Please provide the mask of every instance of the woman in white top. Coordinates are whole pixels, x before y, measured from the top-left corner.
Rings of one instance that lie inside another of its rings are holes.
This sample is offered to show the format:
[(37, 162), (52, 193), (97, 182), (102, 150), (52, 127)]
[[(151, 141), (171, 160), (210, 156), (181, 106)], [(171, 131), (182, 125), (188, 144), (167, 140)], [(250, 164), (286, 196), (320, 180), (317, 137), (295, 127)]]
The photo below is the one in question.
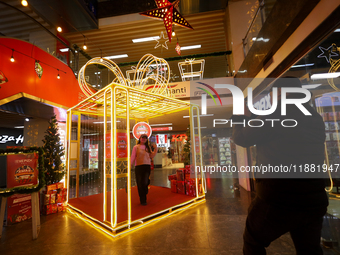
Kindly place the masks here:
[(151, 159), (154, 158), (157, 152), (157, 148), (152, 147), (153, 151), (151, 149), (149, 143), (148, 138), (146, 134), (142, 134), (139, 139), (138, 143), (133, 148), (131, 159), (131, 165), (135, 165), (135, 170), (137, 186), (140, 199), (140, 203), (143, 205), (147, 205), (146, 196), (148, 192), (149, 178), (151, 170)]

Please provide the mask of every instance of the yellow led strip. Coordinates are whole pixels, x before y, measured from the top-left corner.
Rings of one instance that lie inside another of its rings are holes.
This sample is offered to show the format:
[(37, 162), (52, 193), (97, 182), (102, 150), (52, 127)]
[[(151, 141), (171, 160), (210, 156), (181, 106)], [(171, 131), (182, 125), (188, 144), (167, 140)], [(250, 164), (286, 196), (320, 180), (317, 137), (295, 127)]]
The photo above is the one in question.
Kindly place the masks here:
[[(203, 199), (198, 201), (197, 201), (186, 206), (182, 208), (179, 208), (174, 211), (168, 213), (168, 214), (160, 216), (156, 218), (146, 222), (143, 222), (141, 220), (135, 221), (130, 224), (133, 224), (138, 222), (140, 223), (142, 222), (142, 225), (139, 225), (135, 227), (132, 227), (128, 229), (117, 234), (113, 234), (107, 231), (106, 227), (96, 226), (94, 223), (87, 219), (88, 215), (84, 214), (86, 216), (85, 217), (81, 214), (76, 213), (78, 212), (74, 212), (70, 209), (68, 209), (68, 213), (69, 212), (82, 220), (88, 223), (96, 229), (101, 231), (110, 236), (115, 238), (116, 237), (138, 230), (158, 221), (159, 221), (173, 215), (173, 214), (182, 212), (189, 208), (204, 202), (207, 200)], [(102, 223), (97, 221), (94, 221), (101, 225), (102, 225)], [(111, 230), (113, 231), (118, 230), (118, 228), (114, 229)], [(119, 229), (123, 228), (124, 227), (119, 227)], [(128, 226), (123, 226), (126, 227)]]

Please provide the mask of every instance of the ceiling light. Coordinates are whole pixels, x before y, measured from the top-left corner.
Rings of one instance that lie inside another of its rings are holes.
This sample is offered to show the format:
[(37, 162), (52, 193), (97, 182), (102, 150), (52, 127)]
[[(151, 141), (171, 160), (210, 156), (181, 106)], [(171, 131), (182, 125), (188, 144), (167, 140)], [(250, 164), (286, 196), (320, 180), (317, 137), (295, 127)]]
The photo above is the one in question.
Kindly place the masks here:
[(181, 76), (187, 78), (190, 77), (199, 77), (202, 75), (200, 74), (184, 74)]
[(15, 61), (14, 56), (13, 58), (14, 50), (15, 49), (12, 49), (12, 53), (10, 61), (13, 62)]
[(291, 68), (297, 68), (302, 67), (313, 66), (314, 64), (315, 63), (311, 63), (309, 64), (295, 65), (291, 66)]
[(334, 31), (335, 32), (340, 32), (340, 28), (339, 28)]
[(60, 79), (59, 70), (60, 69), (57, 69), (58, 71), (57, 79)]
[(24, 126), (15, 126), (14, 128), (20, 129), (24, 128)]
[[(200, 115), (200, 117), (214, 116), (214, 114), (206, 114), (204, 115)], [(189, 116), (183, 116), (183, 118), (189, 118)], [(193, 117), (197, 117), (197, 115), (193, 115)]]
[(84, 39), (84, 43), (83, 48), (85, 51), (87, 48), (86, 43), (86, 39), (87, 39), (83, 34)]
[(321, 79), (336, 78), (340, 76), (340, 72), (335, 72), (333, 73), (325, 73), (313, 74), (311, 77), (311, 79), (315, 80), (317, 79)]
[(160, 38), (159, 36), (155, 36), (153, 37), (148, 37), (136, 39), (132, 39), (133, 43), (137, 43), (141, 42), (152, 41), (160, 39)]
[(172, 36), (175, 36), (176, 34), (174, 30), (172, 33)]
[(64, 49), (59, 49), (59, 51), (64, 52), (68, 52), (69, 50), (69, 48), (62, 48)]
[(307, 89), (313, 89), (318, 87), (322, 85), (323, 84), (309, 84), (305, 85), (302, 85), (302, 88)]
[(28, 2), (26, 0), (22, 0), (21, 3), (22, 5), (26, 7), (27, 5), (28, 7)]
[(29, 119), (30, 118), (25, 118), (25, 122), (26, 120), (28, 123)]
[(171, 123), (167, 123), (163, 124), (150, 124), (150, 126), (169, 126), (173, 124)]
[(117, 55), (104, 57), (107, 59), (112, 59), (125, 58), (129, 56), (127, 54), (123, 54), (121, 55)]
[(185, 50), (194, 49), (201, 48), (201, 45), (194, 45), (190, 46), (187, 46), (181, 47), (181, 51)]
[(58, 25), (57, 30), (58, 32), (62, 32), (62, 28), (59, 26)]

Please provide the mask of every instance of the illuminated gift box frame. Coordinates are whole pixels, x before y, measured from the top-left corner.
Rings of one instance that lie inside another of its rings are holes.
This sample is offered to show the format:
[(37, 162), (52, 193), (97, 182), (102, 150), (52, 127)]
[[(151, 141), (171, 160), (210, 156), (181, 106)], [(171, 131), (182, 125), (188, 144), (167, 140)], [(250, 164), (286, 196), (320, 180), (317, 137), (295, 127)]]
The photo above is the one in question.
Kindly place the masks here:
[[(127, 145), (127, 173), (117, 175), (117, 146), (111, 146), (111, 159), (106, 157), (106, 150), (104, 150), (104, 160), (103, 211), (103, 222), (90, 216), (73, 206), (69, 205), (70, 208), (77, 212), (76, 215), (97, 228), (112, 236), (120, 235), (140, 228), (155, 221), (159, 220), (171, 215), (176, 212), (186, 209), (205, 200), (206, 185), (205, 180), (204, 173), (200, 173), (200, 177), (195, 170), (195, 179), (196, 197), (192, 198), (185, 202), (147, 216), (143, 218), (132, 221), (131, 216), (131, 176), (130, 155), (130, 119), (134, 119), (137, 121), (147, 121), (152, 118), (189, 109), (190, 115), (190, 125), (191, 133), (195, 134), (195, 129), (199, 133), (196, 135), (192, 135), (191, 144), (193, 148), (200, 147), (199, 151), (202, 152), (201, 143), (197, 144), (196, 136), (201, 137), (200, 126), (200, 117), (194, 119), (194, 116), (200, 116), (199, 111), (199, 106), (166, 96), (169, 92), (157, 90), (157, 92), (162, 94), (151, 93), (134, 87), (130, 87), (128, 83), (122, 81), (123, 85), (113, 82), (100, 90), (67, 111), (67, 149), (66, 154), (67, 158), (66, 162), (67, 170), (67, 201), (69, 201), (70, 183), (70, 171), (75, 170), (77, 174), (76, 183), (76, 197), (79, 197), (79, 177), (80, 159), (81, 114), (99, 116), (103, 118), (104, 131), (103, 136), (105, 138), (110, 135), (111, 145), (116, 145), (117, 119), (125, 119), (126, 123)], [(128, 210), (127, 221), (120, 223), (117, 222), (117, 178), (127, 177), (127, 200)], [(107, 182), (107, 178), (111, 178), (111, 215), (107, 215)], [(198, 166), (202, 166), (202, 156), (192, 148), (192, 154), (194, 169)], [(72, 116), (78, 115), (77, 126), (77, 140), (71, 140), (72, 126)], [(122, 75), (115, 65), (115, 70), (119, 77), (118, 80), (122, 80)], [(101, 64), (100, 58), (98, 58), (90, 64)], [(199, 179), (201, 180), (202, 190), (202, 194), (199, 193)], [(106, 167), (110, 162), (110, 171), (108, 175), (106, 172)], [(71, 164), (71, 160), (76, 160), (77, 164)], [(86, 65), (83, 70), (82, 76), (84, 76)], [(149, 65), (153, 61), (148, 61)], [(124, 131), (119, 128), (119, 132)], [(115, 234), (109, 234), (110, 231)]]
[[(188, 59), (184, 61), (186, 62), (179, 62), (178, 65), (180, 72), (182, 80), (182, 81), (186, 81), (189, 79), (193, 80), (194, 77), (199, 77), (200, 80), (203, 79), (204, 69), (205, 64), (205, 60), (203, 59), (198, 60), (192, 59)], [(194, 71), (193, 65), (198, 66), (199, 64), (200, 70), (198, 71)], [(186, 72), (183, 70), (185, 70), (184, 67), (189, 67), (190, 70)]]

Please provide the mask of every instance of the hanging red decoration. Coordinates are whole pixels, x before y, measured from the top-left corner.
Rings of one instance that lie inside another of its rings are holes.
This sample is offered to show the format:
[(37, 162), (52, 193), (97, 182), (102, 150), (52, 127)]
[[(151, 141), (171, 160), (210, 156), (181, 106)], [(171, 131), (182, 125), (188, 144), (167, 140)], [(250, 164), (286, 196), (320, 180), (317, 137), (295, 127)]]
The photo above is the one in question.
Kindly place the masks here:
[(158, 8), (141, 13), (139, 14), (141, 15), (158, 19), (163, 19), (164, 23), (167, 33), (169, 40), (171, 43), (172, 31), (172, 24), (173, 24), (188, 28), (193, 29), (191, 26), (183, 17), (177, 10), (178, 6), (180, 0), (177, 0), (173, 3), (171, 3), (167, 0), (155, 0), (156, 3)]
[(178, 42), (177, 43), (175, 49), (178, 55), (181, 55), (181, 48)]

